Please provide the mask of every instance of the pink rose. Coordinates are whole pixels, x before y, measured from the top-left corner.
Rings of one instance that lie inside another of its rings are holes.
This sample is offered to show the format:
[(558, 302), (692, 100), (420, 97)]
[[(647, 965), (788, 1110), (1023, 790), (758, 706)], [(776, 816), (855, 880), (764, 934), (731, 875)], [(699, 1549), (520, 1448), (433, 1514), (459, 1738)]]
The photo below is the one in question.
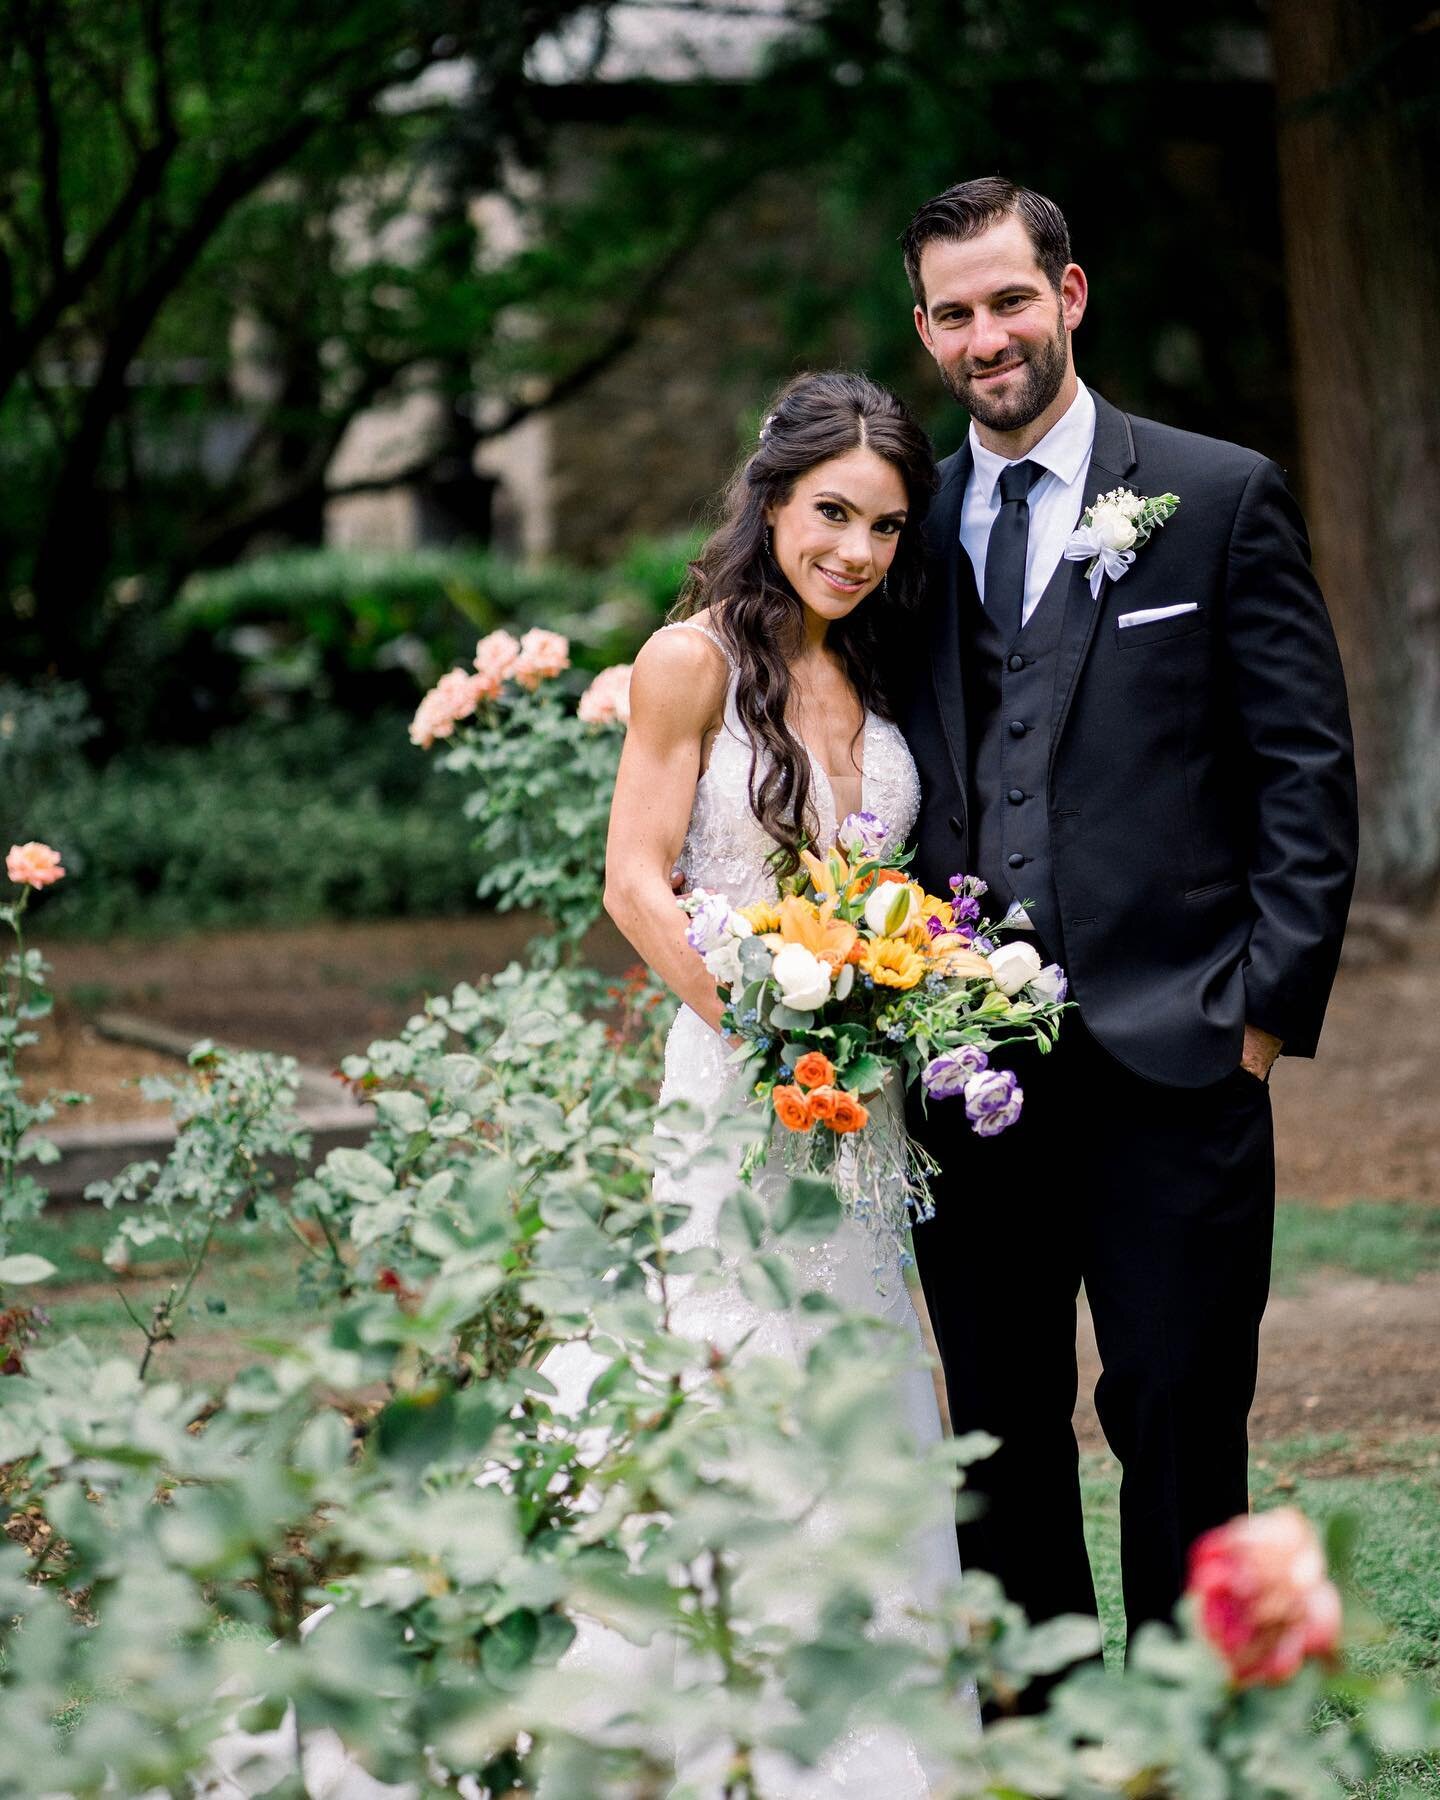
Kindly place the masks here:
[(577, 709), (578, 718), (585, 723), (628, 725), (631, 664), (620, 664), (606, 669), (597, 675), (580, 699)]
[(477, 672), (482, 698), (493, 698), (498, 695), (505, 679), (513, 674), (520, 655), (521, 646), (507, 630), (496, 629), (477, 643), (473, 666)]
[(526, 632), (520, 643), (518, 656), (510, 673), (512, 679), (532, 692), (543, 680), (553, 678), (569, 667), (569, 641), (561, 634), (536, 627)]
[(442, 676), (436, 686), (423, 697), (408, 730), (411, 743), (429, 749), (435, 740), (449, 737), (453, 733), (456, 723), (471, 715), (481, 699), (488, 697), (483, 678), (455, 668)]
[(46, 844), (34, 841), (10, 847), (6, 860), (6, 872), (11, 882), (37, 889), (53, 884), (66, 874), (58, 852)]
[(1298, 1509), (1287, 1507), (1235, 1519), (1202, 1535), (1191, 1549), (1187, 1592), (1195, 1601), (1201, 1631), (1227, 1664), (1235, 1686), (1274, 1685), (1290, 1680), (1308, 1657), (1334, 1657), (1340, 1637), (1341, 1607), (1338, 1591), (1327, 1578), (1323, 1551), (1314, 1529)]

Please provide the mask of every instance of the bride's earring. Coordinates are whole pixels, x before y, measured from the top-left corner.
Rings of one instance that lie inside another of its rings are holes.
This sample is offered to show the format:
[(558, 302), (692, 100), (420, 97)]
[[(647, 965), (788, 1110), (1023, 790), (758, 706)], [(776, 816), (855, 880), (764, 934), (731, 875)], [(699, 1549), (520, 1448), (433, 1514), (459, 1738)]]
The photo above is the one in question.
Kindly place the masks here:
[(766, 556), (773, 560), (773, 551), (771, 527), (767, 524), (764, 535)]
[(888, 599), (888, 569), (882, 579), (882, 593), (884, 597)]

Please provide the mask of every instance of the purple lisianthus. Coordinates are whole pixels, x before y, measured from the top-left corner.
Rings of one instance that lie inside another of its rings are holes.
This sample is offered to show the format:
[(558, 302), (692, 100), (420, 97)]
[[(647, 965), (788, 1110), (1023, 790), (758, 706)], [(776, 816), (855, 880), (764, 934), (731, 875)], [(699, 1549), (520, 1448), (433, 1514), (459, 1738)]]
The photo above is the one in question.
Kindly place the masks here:
[(973, 1045), (962, 1045), (955, 1050), (944, 1052), (930, 1060), (922, 1072), (921, 1081), (928, 1095), (937, 1099), (948, 1099), (962, 1095), (970, 1078), (987, 1070), (989, 1065), (987, 1053)]
[(970, 1077), (965, 1084), (965, 1099), (967, 1116), (975, 1133), (983, 1137), (995, 1136), (1017, 1122), (1023, 1106), (1023, 1092), (1013, 1071), (987, 1069)]
[(992, 954), (996, 947), (994, 941), (987, 937), (972, 937), (971, 947), (977, 954), (988, 956)]
[(691, 921), (686, 933), (687, 943), (703, 957), (720, 946), (726, 934), (726, 928), (732, 908), (725, 895), (713, 894), (701, 888), (693, 891), (684, 902), (685, 910), (689, 912)]
[(1068, 992), (1068, 979), (1060, 965), (1052, 963), (1045, 966), (1037, 976), (1028, 984), (1028, 990), (1032, 997), (1042, 1002), (1062, 1003), (1066, 1000)]
[(860, 811), (848, 814), (838, 827), (836, 841), (838, 846), (851, 861), (882, 858), (890, 839), (889, 827), (879, 816), (869, 811)]

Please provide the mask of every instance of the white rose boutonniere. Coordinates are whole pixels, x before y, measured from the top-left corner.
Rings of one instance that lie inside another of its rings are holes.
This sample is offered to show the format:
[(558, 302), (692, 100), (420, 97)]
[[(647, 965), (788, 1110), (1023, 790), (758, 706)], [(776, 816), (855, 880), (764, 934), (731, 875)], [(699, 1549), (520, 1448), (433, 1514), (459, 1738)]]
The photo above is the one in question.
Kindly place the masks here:
[(1144, 497), (1122, 487), (1100, 496), (1085, 512), (1067, 542), (1064, 555), (1067, 560), (1088, 562), (1084, 573), (1089, 578), (1092, 597), (1098, 598), (1101, 582), (1107, 577), (1114, 582), (1122, 577), (1135, 559), (1136, 552), (1174, 513), (1180, 504), (1178, 496), (1169, 493), (1154, 497)]

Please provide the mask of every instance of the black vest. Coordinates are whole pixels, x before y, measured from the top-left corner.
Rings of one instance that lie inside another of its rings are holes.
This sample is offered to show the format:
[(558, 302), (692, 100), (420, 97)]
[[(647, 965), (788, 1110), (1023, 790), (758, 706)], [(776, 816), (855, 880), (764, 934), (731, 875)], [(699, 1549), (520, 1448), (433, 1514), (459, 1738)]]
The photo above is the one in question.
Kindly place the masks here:
[(1034, 925), (1036, 944), (1048, 960), (1064, 960), (1059, 903), (1054, 882), (1049, 819), (1048, 776), (1052, 738), (1056, 663), (1071, 565), (1062, 559), (1025, 627), (1008, 642), (976, 598), (962, 598), (961, 643), (970, 744), (972, 865), (992, 889), (983, 910), (998, 919), (1014, 900), (1024, 902)]

